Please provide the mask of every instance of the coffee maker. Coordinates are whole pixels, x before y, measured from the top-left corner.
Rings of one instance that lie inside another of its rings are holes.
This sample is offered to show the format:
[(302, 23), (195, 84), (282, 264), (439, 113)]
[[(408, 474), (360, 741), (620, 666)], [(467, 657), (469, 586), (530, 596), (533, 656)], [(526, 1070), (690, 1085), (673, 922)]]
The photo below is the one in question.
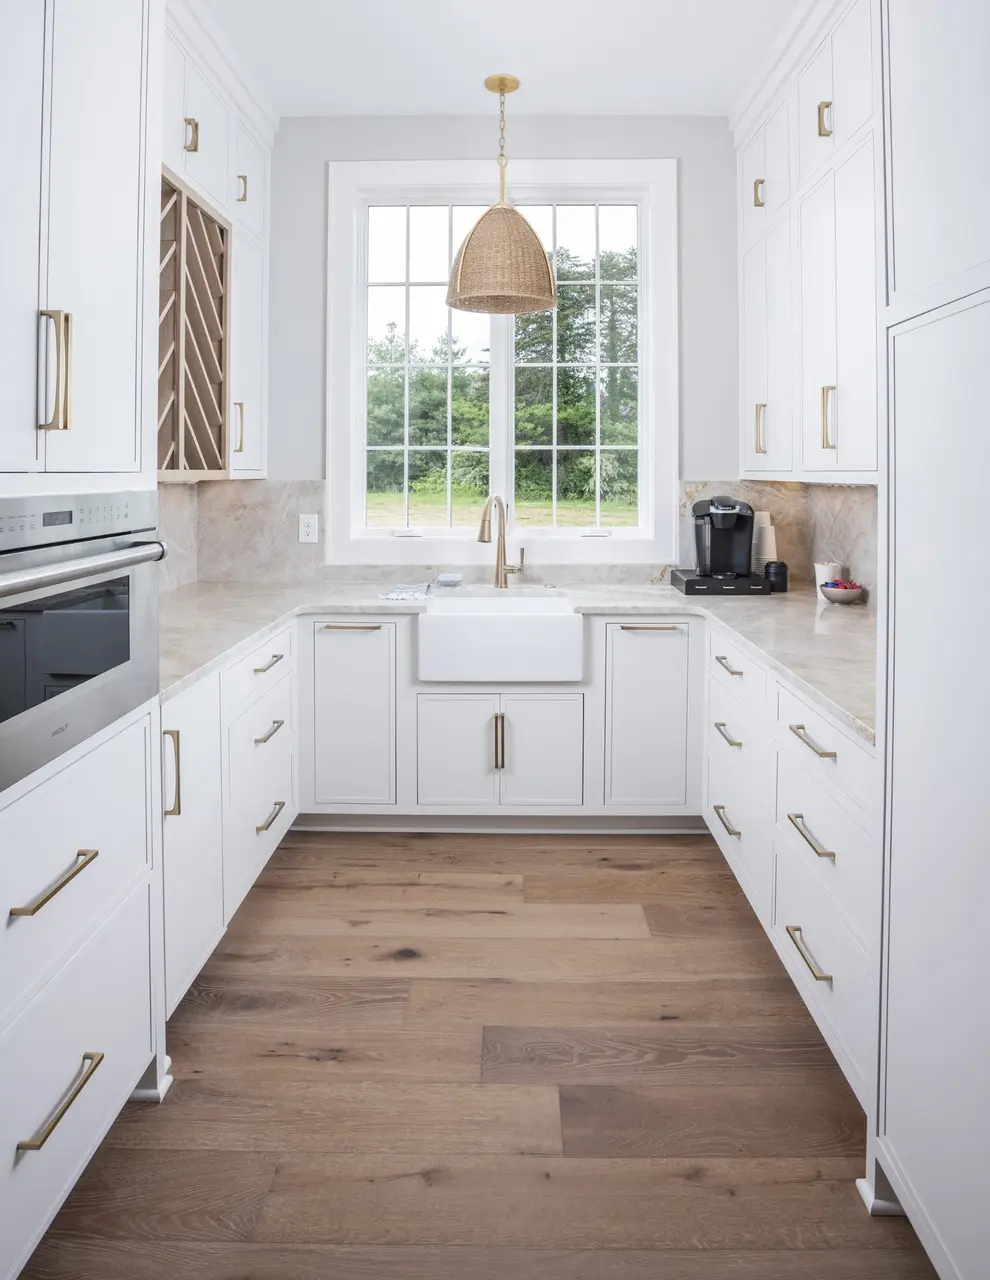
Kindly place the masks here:
[(671, 578), (672, 584), (686, 593), (723, 594), (769, 594), (769, 584), (764, 577), (751, 576), (751, 562), (754, 526), (754, 509), (747, 503), (723, 496), (697, 502), (692, 506), (697, 558), (697, 571), (675, 570)]

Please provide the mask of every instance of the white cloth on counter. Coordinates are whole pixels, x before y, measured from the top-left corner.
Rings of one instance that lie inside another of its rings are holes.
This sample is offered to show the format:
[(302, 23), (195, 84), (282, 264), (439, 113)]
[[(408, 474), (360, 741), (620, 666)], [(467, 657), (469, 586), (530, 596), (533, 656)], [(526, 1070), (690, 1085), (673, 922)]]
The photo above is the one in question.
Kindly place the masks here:
[(398, 601), (420, 601), (428, 599), (428, 593), (431, 583), (427, 582), (408, 584), (397, 584), (387, 593), (380, 596), (380, 599)]

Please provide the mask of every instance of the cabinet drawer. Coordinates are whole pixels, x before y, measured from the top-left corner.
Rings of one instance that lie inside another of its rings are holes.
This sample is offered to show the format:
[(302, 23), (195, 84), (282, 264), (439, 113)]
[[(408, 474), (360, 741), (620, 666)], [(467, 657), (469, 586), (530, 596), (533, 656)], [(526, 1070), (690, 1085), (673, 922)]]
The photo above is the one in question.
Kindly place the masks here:
[(224, 916), (227, 924), (290, 826), (295, 816), (294, 785), (294, 757), (291, 740), (286, 738), (249, 784), (244, 783), (232, 789), (224, 823)]
[(228, 727), (229, 786), (232, 806), (237, 809), (250, 804), (252, 798), (265, 783), (272, 760), (287, 748), (291, 751), (294, 744), (292, 691), (292, 678), (285, 676), (249, 707)]
[(745, 656), (734, 644), (712, 629), (709, 635), (709, 671), (728, 688), (733, 695), (746, 705), (760, 711), (764, 709), (766, 701), (766, 673), (753, 659)]
[(783, 750), (793, 752), (814, 776), (836, 782), (872, 812), (878, 807), (880, 780), (878, 760), (832, 724), (829, 720), (781, 687), (778, 705), (778, 740)]
[(290, 625), (259, 645), (248, 655), (234, 663), (222, 673), (222, 691), (224, 715), (228, 720), (241, 709), (241, 704), (262, 694), (282, 679), (291, 668), (293, 659), (293, 629)]
[(777, 791), (777, 824), (780, 831), (841, 907), (861, 945), (868, 950), (874, 950), (879, 936), (881, 905), (881, 868), (879, 852), (869, 834), (789, 754), (781, 753), (778, 768)]
[(772, 786), (773, 773), (771, 736), (761, 716), (732, 697), (718, 678), (710, 677), (708, 683), (708, 718), (707, 737), (709, 758), (719, 761), (726, 771), (735, 775), (762, 809), (769, 811), (773, 799)]
[[(153, 1055), (150, 955), (150, 888), (142, 884), (0, 1037), (0, 1145), (5, 1155), (0, 1167), (0, 1276), (15, 1272), (131, 1092)], [(49, 1134), (40, 1150), (17, 1150), (19, 1143), (39, 1141)]]
[[(874, 1055), (877, 1009), (870, 979), (855, 942), (835, 903), (786, 841), (775, 842), (775, 901), (773, 935), (778, 949), (791, 976), (802, 993), (822, 1031), (835, 1051), (835, 1037), (863, 1080), (869, 1077)], [(861, 1093), (862, 1083), (854, 1079), (849, 1082)]]
[(40, 979), (58, 957), (80, 943), (109, 906), (147, 871), (151, 859), (149, 831), (150, 722), (146, 718), (128, 727), (0, 812), (0, 910), (6, 925), (0, 932), (0, 1017)]
[(771, 822), (761, 812), (746, 782), (719, 758), (709, 758), (707, 799), (704, 817), (710, 830), (759, 917), (765, 924), (769, 923), (773, 875)]

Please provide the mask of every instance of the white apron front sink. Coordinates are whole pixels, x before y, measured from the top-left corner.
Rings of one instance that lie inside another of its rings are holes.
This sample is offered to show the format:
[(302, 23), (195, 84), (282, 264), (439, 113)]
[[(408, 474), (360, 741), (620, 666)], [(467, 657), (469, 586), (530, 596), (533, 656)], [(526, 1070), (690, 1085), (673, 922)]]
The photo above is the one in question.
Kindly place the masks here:
[(504, 683), (580, 681), (583, 677), (583, 620), (566, 597), (505, 595), (432, 598), (418, 620), (418, 676), (423, 681)]

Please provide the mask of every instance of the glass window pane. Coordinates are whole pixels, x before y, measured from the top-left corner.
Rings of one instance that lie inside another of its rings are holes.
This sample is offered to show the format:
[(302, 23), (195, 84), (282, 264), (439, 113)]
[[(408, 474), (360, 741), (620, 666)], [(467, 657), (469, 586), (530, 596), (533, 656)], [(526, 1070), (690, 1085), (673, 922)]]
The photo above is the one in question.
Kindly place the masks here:
[(406, 210), (404, 206), (373, 207), (368, 210), (368, 283), (385, 283), (404, 282), (406, 278)]
[(595, 454), (593, 450), (583, 450), (577, 451), (563, 450), (558, 453), (558, 482), (557, 527), (579, 527), (594, 526), (596, 521), (595, 496), (596, 473)]
[(370, 528), (401, 528), (405, 525), (403, 491), (404, 467), (403, 450), (368, 450), (366, 457), (366, 525)]
[(601, 290), (601, 317), (601, 359), (603, 363), (635, 363), (638, 358), (638, 291), (636, 285), (602, 285)]
[(599, 236), (600, 280), (620, 280), (635, 279), (637, 274), (638, 211), (636, 206), (601, 206), (599, 210)]
[(405, 359), (405, 286), (381, 287), (368, 288), (368, 364), (403, 363)]
[(537, 233), (547, 253), (552, 255), (553, 249), (553, 210), (552, 206), (519, 205), (519, 210)]
[(409, 208), (409, 281), (428, 282), (445, 282), (449, 274), (449, 252), (450, 214), (448, 206), (423, 206)]
[(557, 382), (557, 444), (562, 445), (577, 445), (594, 446), (596, 442), (596, 370), (592, 368), (558, 368), (556, 372)]
[(596, 247), (595, 226), (595, 207), (591, 205), (578, 206), (558, 206), (556, 211), (557, 273), (560, 280), (594, 279)]
[(447, 446), (447, 369), (412, 368), (409, 377), (409, 441), (411, 445), (437, 444)]
[(448, 310), (445, 300), (446, 286), (412, 286), (409, 290), (409, 363), (447, 363), (447, 340)]
[(625, 367), (608, 367), (601, 370), (601, 399), (600, 412), (602, 445), (636, 445), (638, 441), (638, 369)]
[(515, 439), (517, 444), (544, 444), (549, 445), (553, 443), (553, 368), (539, 367), (532, 368), (518, 367), (515, 371)]
[(426, 451), (411, 451), (409, 455), (409, 524), (410, 528), (448, 526), (447, 503), (447, 451), (430, 450)]
[(517, 315), (515, 323), (515, 358), (517, 363), (551, 363), (553, 359), (553, 338), (554, 312), (550, 311), (539, 312)]
[(557, 360), (562, 363), (587, 363), (596, 361), (596, 290), (594, 285), (561, 286), (558, 293), (557, 324)]
[(553, 527), (553, 452), (549, 450), (535, 450), (517, 449), (515, 453), (515, 482), (514, 519), (516, 524), (532, 527)]
[(367, 444), (372, 445), (402, 445), (404, 440), (405, 400), (405, 373), (402, 368), (379, 370), (369, 370), (367, 385)]
[(481, 514), (489, 493), (489, 457), (488, 452), (454, 452), (452, 460), (451, 522), (454, 527), (477, 527), (480, 522)]
[(452, 348), (452, 362), (457, 363), (487, 363), (490, 359), (491, 335), (491, 317), (483, 314), (451, 310), (451, 320), (453, 337)]
[(451, 395), (452, 441), (455, 446), (481, 446), (487, 448), (489, 441), (489, 374), (487, 369), (471, 369), (456, 366), (451, 373)]
[(452, 234), (453, 254), (455, 257), (465, 238), (479, 219), (487, 210), (488, 206), (481, 205), (477, 206), (454, 206), (452, 212)]
[(638, 450), (607, 450), (603, 449), (601, 453), (600, 472), (601, 497), (600, 510), (600, 522), (602, 527), (634, 527), (638, 525)]

